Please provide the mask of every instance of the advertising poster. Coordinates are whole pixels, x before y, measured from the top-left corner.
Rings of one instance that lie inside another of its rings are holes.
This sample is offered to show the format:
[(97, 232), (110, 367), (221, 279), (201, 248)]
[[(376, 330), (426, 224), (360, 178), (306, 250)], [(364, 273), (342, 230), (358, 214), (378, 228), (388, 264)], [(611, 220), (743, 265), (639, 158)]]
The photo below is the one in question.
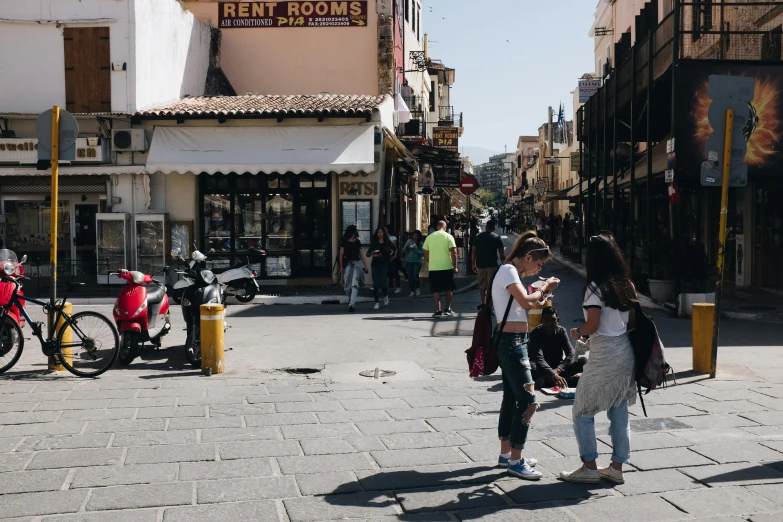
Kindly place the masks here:
[(747, 112), (735, 116), (735, 120), (740, 119), (745, 122), (740, 131), (746, 144), (743, 161), (749, 175), (759, 174), (768, 175), (779, 173), (781, 160), (781, 132), (783, 128), (783, 66), (772, 65), (760, 66), (737, 64), (712, 64), (698, 63), (690, 64), (683, 62), (676, 76), (678, 93), (687, 93), (675, 99), (676, 108), (675, 134), (677, 142), (676, 168), (685, 172), (687, 178), (698, 179), (704, 163), (716, 160), (715, 154), (709, 155), (708, 142), (714, 131), (710, 121), (710, 109), (714, 101), (710, 96), (709, 85), (711, 75), (733, 76), (753, 80), (752, 98), (743, 106)]

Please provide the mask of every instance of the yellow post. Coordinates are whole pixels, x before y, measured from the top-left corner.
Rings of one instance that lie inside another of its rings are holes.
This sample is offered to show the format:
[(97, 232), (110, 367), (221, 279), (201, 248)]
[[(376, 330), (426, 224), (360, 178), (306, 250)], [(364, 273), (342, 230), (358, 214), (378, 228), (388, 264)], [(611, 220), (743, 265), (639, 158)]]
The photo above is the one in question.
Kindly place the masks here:
[(693, 364), (693, 370), (700, 373), (707, 373), (711, 372), (713, 367), (712, 352), (712, 338), (714, 323), (714, 315), (715, 305), (711, 303), (694, 303), (692, 310), (692, 340), (693, 352), (692, 356)]
[(224, 369), (224, 306), (217, 304), (205, 304), (200, 306), (201, 363), (202, 373), (209, 375), (214, 374), (223, 373)]
[[(49, 370), (58, 371), (63, 371), (66, 369), (62, 365), (55, 361), (54, 357), (50, 356), (48, 359), (48, 366)], [(70, 344), (72, 341), (72, 331), (70, 327), (64, 332), (62, 340), (63, 344)], [(68, 363), (71, 364), (72, 358), (72, 348), (68, 347), (63, 347), (62, 352)], [(72, 303), (65, 303), (63, 311), (71, 316), (72, 313)], [(55, 334), (59, 331), (62, 326), (65, 322), (63, 318), (60, 317), (54, 330)], [(49, 319), (49, 327), (51, 331), (51, 320), (52, 316), (50, 314)]]
[[(59, 164), (59, 130), (60, 110), (59, 106), (53, 106), (52, 111), (52, 147), (51, 152), (52, 156), (51, 165), (52, 170), (51, 183), (50, 232), (50, 262), (51, 284), (50, 299), (52, 306), (56, 302), (57, 268), (58, 209), (58, 186)], [(49, 337), (53, 338), (56, 331), (52, 329), (53, 317), (50, 317), (49, 325)]]
[(728, 109), (726, 113), (726, 132), (725, 137), (722, 176), (722, 187), (717, 259), (718, 279), (716, 285), (714, 320), (710, 366), (710, 378), (716, 378), (718, 342), (720, 327), (720, 308), (724, 275), (724, 267), (728, 205), (728, 193), (730, 177), (734, 118), (734, 109)]
[(544, 308), (553, 306), (553, 301), (549, 299), (544, 305), (540, 305), (536, 304), (528, 312), (528, 330), (530, 331), (541, 324), (542, 317), (542, 313)]

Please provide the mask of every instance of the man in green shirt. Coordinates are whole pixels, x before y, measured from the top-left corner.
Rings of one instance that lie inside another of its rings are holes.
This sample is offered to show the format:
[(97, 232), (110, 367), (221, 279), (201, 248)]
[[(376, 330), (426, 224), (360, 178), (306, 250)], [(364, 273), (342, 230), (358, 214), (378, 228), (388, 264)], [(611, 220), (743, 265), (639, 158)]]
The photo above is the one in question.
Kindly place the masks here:
[[(451, 303), (453, 296), (453, 292), (456, 288), (454, 276), (458, 271), (456, 243), (453, 236), (445, 231), (448, 224), (444, 221), (439, 221), (435, 232), (428, 235), (424, 243), (424, 259), (428, 264), (430, 288), (433, 293), (436, 309), (433, 318), (447, 317), (453, 315), (451, 308)], [(441, 311), (441, 292), (446, 292), (446, 311)]]

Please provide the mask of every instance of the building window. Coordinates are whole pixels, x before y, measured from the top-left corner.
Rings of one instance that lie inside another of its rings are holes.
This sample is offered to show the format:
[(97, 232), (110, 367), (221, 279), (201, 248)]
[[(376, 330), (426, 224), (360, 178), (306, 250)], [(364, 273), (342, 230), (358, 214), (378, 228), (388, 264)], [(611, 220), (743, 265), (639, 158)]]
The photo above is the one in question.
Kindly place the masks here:
[(420, 34), (421, 10), (419, 6), (417, 9), (418, 17), (417, 15), (416, 28), (417, 40), (421, 40)]
[(412, 0), (405, 0), (405, 21), (408, 22), (409, 22), (410, 18), (410, 1)]
[(110, 32), (108, 27), (67, 27), (63, 30), (66, 109), (71, 112), (80, 113), (111, 112), (110, 49)]

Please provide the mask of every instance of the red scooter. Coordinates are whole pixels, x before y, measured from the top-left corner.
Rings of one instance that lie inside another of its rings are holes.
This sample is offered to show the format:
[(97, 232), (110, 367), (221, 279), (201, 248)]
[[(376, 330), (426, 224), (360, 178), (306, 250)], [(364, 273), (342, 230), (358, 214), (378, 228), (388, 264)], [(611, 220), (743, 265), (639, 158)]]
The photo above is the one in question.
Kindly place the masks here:
[[(8, 275), (20, 276), (24, 276), (24, 271), (23, 264), (27, 259), (27, 255), (23, 256), (22, 260), (18, 261), (16, 255), (13, 251), (5, 249), (0, 249), (0, 267), (8, 262), (12, 263), (16, 268), (15, 272)], [(0, 306), (6, 306), (10, 301), (16, 285), (10, 281), (0, 281)], [(25, 321), (17, 305), (13, 304), (8, 311), (9, 316), (13, 318), (20, 327), (24, 327)], [(22, 305), (24, 305), (23, 294), (20, 287), (17, 294)]]
[(171, 328), (168, 297), (164, 287), (150, 276), (137, 271), (130, 271), (122, 269), (116, 274), (119, 278), (127, 281), (126, 286), (121, 290), (114, 307), (113, 314), (121, 339), (119, 358), (122, 365), (129, 365), (139, 354), (141, 345), (146, 342), (152, 343), (156, 348), (160, 347), (162, 337), (168, 333)]

